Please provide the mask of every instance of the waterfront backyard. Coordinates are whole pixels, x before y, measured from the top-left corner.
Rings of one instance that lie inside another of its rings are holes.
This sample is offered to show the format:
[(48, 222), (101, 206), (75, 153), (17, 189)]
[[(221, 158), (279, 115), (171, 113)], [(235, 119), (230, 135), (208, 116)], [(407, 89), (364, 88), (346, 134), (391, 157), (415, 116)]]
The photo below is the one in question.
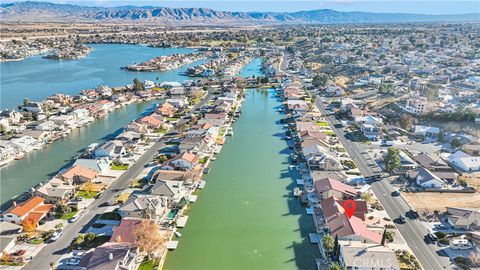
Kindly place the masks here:
[(305, 210), (293, 195), (295, 180), (298, 176), (295, 171), (289, 171), (288, 157), (290, 150), (283, 138), (284, 130), (279, 122), (282, 115), (274, 109), (281, 104), (275, 98), (272, 90), (249, 90), (242, 108), (242, 114), (234, 126), (234, 136), (228, 140), (222, 151), (211, 165), (211, 171), (204, 179), (207, 183), (192, 208), (187, 226), (180, 231), (183, 235), (177, 249), (168, 254), (164, 269), (315, 269), (314, 257), (319, 257), (318, 249), (308, 242), (308, 233), (315, 231), (312, 219), (305, 214)]

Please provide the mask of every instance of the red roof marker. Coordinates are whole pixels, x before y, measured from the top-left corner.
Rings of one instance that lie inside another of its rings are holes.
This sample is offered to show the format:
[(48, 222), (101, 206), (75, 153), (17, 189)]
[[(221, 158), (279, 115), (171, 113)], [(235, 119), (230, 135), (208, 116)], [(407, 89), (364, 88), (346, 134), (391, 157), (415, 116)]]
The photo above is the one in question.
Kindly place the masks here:
[(343, 204), (343, 207), (348, 218), (352, 218), (350, 217), (355, 213), (356, 209), (356, 202), (353, 200), (345, 200)]

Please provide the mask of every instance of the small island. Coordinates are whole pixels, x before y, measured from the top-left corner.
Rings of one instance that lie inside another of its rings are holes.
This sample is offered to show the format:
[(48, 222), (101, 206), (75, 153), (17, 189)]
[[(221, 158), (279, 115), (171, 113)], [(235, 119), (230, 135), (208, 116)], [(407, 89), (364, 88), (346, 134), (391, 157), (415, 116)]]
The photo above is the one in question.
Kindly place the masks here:
[(205, 54), (201, 53), (191, 53), (187, 54), (176, 54), (165, 56), (160, 56), (138, 64), (134, 64), (123, 67), (123, 69), (130, 71), (144, 72), (147, 71), (166, 71), (178, 68), (206, 58)]
[(59, 60), (71, 60), (78, 59), (84, 57), (92, 51), (92, 48), (89, 47), (83, 44), (76, 44), (72, 46), (62, 47), (47, 55), (43, 56), (44, 59)]

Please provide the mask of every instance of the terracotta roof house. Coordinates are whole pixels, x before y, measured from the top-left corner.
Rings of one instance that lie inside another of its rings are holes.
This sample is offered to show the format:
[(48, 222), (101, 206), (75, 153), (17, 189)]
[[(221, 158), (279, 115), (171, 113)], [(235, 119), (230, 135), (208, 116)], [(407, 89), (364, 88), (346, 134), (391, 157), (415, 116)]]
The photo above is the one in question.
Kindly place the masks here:
[[(344, 210), (343, 205), (345, 201), (343, 200), (339, 200), (339, 199), (332, 196), (322, 201), (321, 200), (321, 205), (323, 213), (325, 217), (331, 216), (337, 213), (344, 213)], [(368, 212), (368, 209), (366, 201), (360, 200), (355, 200), (356, 204), (356, 209), (354, 213), (352, 214), (363, 220), (365, 220), (365, 216)]]
[(178, 155), (161, 166), (162, 170), (163, 169), (169, 170), (167, 169), (176, 170), (174, 169), (187, 170), (192, 169), (197, 165), (199, 160), (199, 156), (192, 153), (186, 152), (185, 152), (178, 154)]
[(376, 232), (369, 230), (366, 226), (363, 220), (356, 215), (354, 215), (349, 218), (345, 213), (344, 207), (337, 202), (333, 202), (331, 198), (329, 201), (325, 200), (321, 202), (321, 206), (324, 213), (326, 224), (330, 232), (335, 238), (337, 235), (340, 240), (353, 240), (364, 241), (370, 243), (380, 243), (381, 241), (382, 235)]
[(44, 199), (40, 197), (36, 196), (18, 205), (14, 201), (14, 205), (3, 213), (0, 219), (0, 221), (13, 222), (11, 223), (21, 224), (24, 219), (28, 217), (33, 219), (37, 223), (47, 215), (54, 206), (51, 204), (44, 204)]
[(323, 178), (315, 182), (315, 188), (317, 195), (322, 199), (326, 199), (329, 197), (333, 196), (340, 199), (349, 199), (353, 198), (357, 195), (357, 191), (353, 187), (331, 178)]
[(136, 228), (140, 225), (143, 219), (126, 217), (122, 219), (120, 224), (118, 226), (114, 227), (112, 237), (110, 238), (110, 242), (124, 243), (128, 243), (134, 245), (135, 245), (135, 237), (134, 233)]
[(156, 117), (153, 115), (148, 115), (150, 116), (146, 116), (139, 119), (138, 122), (142, 123), (143, 124), (152, 129), (158, 129), (162, 127), (163, 121), (157, 117)]
[(98, 173), (95, 171), (91, 169), (84, 167), (80, 165), (76, 165), (74, 166), (69, 168), (61, 173), (61, 178), (66, 182), (71, 184), (78, 183), (83, 183), (91, 181), (98, 177)]
[(167, 117), (171, 117), (177, 112), (177, 108), (174, 107), (174, 106), (167, 102), (165, 102), (156, 109), (156, 112), (163, 116)]

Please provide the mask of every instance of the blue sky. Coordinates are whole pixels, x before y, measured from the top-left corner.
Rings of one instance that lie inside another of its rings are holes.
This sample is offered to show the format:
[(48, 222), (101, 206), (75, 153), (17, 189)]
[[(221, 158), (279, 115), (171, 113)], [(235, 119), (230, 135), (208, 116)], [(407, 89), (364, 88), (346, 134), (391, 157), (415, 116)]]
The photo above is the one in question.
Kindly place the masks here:
[[(142, 6), (146, 5), (174, 7), (203, 7), (226, 11), (264, 11), (287, 12), (327, 8), (342, 11), (393, 12), (415, 13), (430, 14), (452, 14), (480, 12), (480, 0), (446, 1), (421, 0), (419, 1), (411, 0), (404, 1), (392, 0), (380, 0), (374, 1), (352, 0), (302, 0), (298, 1), (292, 0), (288, 1), (284, 0), (279, 1), (267, 0), (253, 1), (255, 0), (226, 0), (222, 1), (212, 0), (175, 1), (171, 0), (158, 1), (148, 0), (53, 0), (48, 2), (65, 3), (92, 6), (110, 6), (131, 5)], [(9, 1), (0, 0), (0, 2), (13, 2)]]

